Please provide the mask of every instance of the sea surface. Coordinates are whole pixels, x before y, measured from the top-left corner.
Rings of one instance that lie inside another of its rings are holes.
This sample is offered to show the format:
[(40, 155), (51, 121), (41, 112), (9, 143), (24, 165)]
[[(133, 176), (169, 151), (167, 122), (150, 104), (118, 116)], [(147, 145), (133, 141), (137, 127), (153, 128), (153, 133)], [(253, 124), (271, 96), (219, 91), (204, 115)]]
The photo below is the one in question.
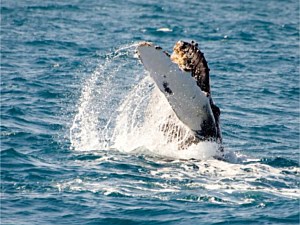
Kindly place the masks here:
[[(299, 0), (243, 0), (191, 1), (175, 0), (170, 1), (138, 0), (119, 1), (115, 0), (64, 1), (52, 0), (25, 0), (21, 1), (1, 0), (1, 225), (64, 224), (172, 225), (207, 224), (299, 224), (299, 202), (300, 198), (299, 181), (300, 168), (299, 163), (299, 109)], [(138, 43), (142, 41), (150, 41), (170, 52), (178, 40), (196, 40), (207, 59), (211, 72), (211, 84), (213, 99), (221, 110), (221, 123), (225, 153), (223, 160), (215, 159), (216, 147), (213, 143), (204, 142), (184, 150), (178, 150), (176, 143), (168, 142), (158, 129), (159, 124), (167, 117), (170, 108), (137, 58), (135, 51)]]

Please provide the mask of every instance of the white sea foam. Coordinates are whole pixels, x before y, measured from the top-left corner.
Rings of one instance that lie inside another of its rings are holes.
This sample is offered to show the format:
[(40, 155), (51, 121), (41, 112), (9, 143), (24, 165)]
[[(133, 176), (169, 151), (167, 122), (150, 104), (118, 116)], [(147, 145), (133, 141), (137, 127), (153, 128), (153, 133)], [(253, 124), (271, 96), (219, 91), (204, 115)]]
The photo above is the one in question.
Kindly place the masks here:
[[(290, 168), (290, 174), (285, 174), (282, 168), (276, 168), (257, 162), (246, 164), (237, 164), (213, 159), (197, 161), (184, 161), (180, 160), (166, 161), (159, 159), (150, 157), (148, 161), (141, 160), (129, 161), (128, 157), (122, 158), (122, 156), (115, 157), (115, 150), (110, 157), (104, 157), (99, 160), (89, 161), (75, 161), (76, 165), (81, 165), (86, 168), (95, 171), (99, 170), (99, 176), (95, 177), (77, 177), (73, 179), (62, 181), (55, 184), (56, 188), (60, 191), (89, 191), (95, 193), (99, 192), (105, 195), (119, 195), (136, 197), (157, 198), (165, 200), (169, 200), (173, 199), (185, 201), (207, 201), (219, 204), (255, 204), (260, 207), (263, 201), (255, 197), (261, 193), (283, 197), (291, 199), (300, 199), (300, 192), (296, 184), (297, 177), (300, 172), (299, 168)], [(116, 166), (126, 161), (128, 164), (128, 168), (134, 168), (125, 171)], [(101, 163), (113, 165), (104, 171), (101, 168)], [(111, 173), (118, 174), (118, 178), (111, 179)], [(136, 170), (137, 167), (144, 168), (140, 171)], [(126, 175), (127, 179), (123, 179), (123, 175)], [(153, 165), (151, 160), (156, 160)], [(160, 167), (156, 167), (157, 163), (159, 163)]]

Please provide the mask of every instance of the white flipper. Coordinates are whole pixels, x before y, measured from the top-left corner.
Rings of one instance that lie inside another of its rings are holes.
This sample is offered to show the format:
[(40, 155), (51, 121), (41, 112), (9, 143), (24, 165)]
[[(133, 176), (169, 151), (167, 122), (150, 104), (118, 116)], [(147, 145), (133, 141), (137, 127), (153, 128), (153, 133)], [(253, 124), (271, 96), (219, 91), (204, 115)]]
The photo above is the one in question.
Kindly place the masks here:
[(137, 47), (139, 56), (143, 64), (148, 71), (158, 87), (164, 94), (175, 113), (180, 120), (192, 130), (201, 136), (201, 135), (205, 135), (205, 129), (211, 129), (206, 127), (208, 126), (215, 130), (215, 120), (210, 106), (209, 99), (201, 90), (197, 85), (196, 80), (192, 77), (190, 72), (185, 72), (179, 69), (178, 65), (172, 62), (169, 56), (159, 48), (157, 48), (149, 44), (144, 43)]

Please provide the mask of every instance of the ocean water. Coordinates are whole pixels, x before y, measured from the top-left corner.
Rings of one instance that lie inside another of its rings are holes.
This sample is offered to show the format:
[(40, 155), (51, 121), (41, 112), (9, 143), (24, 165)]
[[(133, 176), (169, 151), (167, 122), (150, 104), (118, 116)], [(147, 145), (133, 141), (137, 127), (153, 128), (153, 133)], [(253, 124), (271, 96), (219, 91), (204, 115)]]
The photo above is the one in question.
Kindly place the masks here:
[[(116, 1), (91, 0), (87, 1), (27, 0), (21, 1), (1, 0), (1, 224), (165, 224), (299, 224), (299, 202), (300, 198), (299, 181), (299, 86), (299, 0), (273, 0), (267, 1), (251, 0), (186, 1), (180, 0), (168, 1), (140, 0)], [(136, 46), (141, 41), (151, 41), (170, 52), (174, 44), (180, 39), (197, 41), (205, 55), (211, 70), (211, 82), (214, 101), (220, 107), (225, 156), (224, 160), (213, 159), (217, 147), (213, 144), (204, 142), (185, 150), (178, 151), (176, 143), (168, 143), (157, 129), (170, 112), (170, 108), (135, 55)]]

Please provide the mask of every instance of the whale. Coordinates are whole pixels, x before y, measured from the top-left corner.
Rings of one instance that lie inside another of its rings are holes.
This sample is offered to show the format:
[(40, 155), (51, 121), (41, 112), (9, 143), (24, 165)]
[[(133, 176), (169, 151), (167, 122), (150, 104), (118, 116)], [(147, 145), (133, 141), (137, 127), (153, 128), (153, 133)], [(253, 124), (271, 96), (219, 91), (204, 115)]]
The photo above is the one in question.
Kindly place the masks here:
[[(161, 47), (149, 42), (142, 42), (138, 44), (137, 51), (138, 56), (144, 67), (160, 91), (164, 95), (175, 114), (178, 119), (190, 129), (190, 135), (181, 145), (182, 149), (186, 148), (191, 145), (203, 141), (208, 141), (215, 142), (222, 146), (222, 137), (220, 125), (220, 116), (221, 112), (219, 107), (213, 101), (210, 84), (210, 69), (202, 51), (200, 49), (198, 43), (193, 41), (189, 42), (180, 40), (174, 45), (172, 54), (165, 51)], [(183, 133), (177, 125), (171, 122), (167, 122), (160, 128), (164, 131), (171, 130), (174, 137), (178, 138)], [(223, 147), (220, 147), (219, 151), (223, 151)]]

